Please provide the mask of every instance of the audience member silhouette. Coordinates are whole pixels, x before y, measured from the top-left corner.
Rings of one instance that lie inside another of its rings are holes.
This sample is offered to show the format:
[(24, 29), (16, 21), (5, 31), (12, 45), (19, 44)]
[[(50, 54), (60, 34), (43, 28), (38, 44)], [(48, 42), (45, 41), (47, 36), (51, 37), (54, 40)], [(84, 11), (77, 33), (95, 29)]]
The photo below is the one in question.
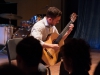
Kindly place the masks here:
[(44, 73), (39, 72), (38, 67), (40, 60), (41, 62), (42, 52), (43, 49), (40, 43), (40, 41), (39, 41), (33, 37), (32, 36), (28, 36), (30, 37), (27, 37), (22, 40), (17, 44), (16, 49), (17, 57), (16, 55), (17, 62), (17, 66), (22, 70), (23, 70), (24, 73), (30, 75), (40, 75)]
[(0, 65), (0, 75), (26, 75), (21, 71), (23, 70), (21, 70), (16, 66), (12, 64), (6, 63), (4, 63)]
[(69, 75), (89, 75), (88, 71), (90, 70), (91, 62), (90, 50), (90, 46), (85, 40), (81, 39), (72, 38), (70, 39), (66, 39), (65, 44), (61, 47), (61, 51), (63, 62), (65, 69), (65, 70), (69, 72)]

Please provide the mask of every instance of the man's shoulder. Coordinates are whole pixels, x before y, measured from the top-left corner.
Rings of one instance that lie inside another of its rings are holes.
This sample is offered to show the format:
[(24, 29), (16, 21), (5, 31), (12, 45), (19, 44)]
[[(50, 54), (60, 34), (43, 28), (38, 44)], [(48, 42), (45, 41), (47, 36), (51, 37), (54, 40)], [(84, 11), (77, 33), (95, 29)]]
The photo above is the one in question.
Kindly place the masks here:
[(43, 18), (43, 19), (37, 22), (32, 26), (34, 27), (45, 28), (46, 27), (45, 22), (45, 18)]
[(39, 21), (33, 25), (33, 28), (45, 28), (44, 22), (43, 24), (41, 21)]

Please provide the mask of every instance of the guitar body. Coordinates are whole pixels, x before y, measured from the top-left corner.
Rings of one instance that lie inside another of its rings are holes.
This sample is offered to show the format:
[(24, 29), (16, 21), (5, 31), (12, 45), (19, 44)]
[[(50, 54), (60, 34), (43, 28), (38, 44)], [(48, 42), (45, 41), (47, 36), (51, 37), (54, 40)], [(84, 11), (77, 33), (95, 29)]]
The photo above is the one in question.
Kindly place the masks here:
[[(51, 48), (43, 48), (43, 55), (42, 55), (42, 59), (46, 64), (51, 66), (51, 65), (54, 65), (57, 62), (58, 56), (60, 49), (59, 50), (55, 50)], [(58, 34), (54, 33), (49, 36), (48, 36), (47, 40), (45, 41), (45, 43), (53, 44), (52, 43), (58, 37)], [(58, 45), (59, 45), (60, 48), (64, 44), (64, 40), (63, 39), (61, 39)], [(46, 50), (53, 56), (53, 58), (50, 57), (47, 53)], [(46, 49), (46, 50), (45, 50)]]

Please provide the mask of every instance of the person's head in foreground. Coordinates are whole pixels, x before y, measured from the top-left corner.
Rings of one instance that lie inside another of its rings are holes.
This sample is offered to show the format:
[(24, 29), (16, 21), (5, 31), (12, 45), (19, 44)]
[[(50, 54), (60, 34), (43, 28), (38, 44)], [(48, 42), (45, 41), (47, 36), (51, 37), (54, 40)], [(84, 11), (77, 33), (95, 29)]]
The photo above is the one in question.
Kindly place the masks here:
[(91, 62), (90, 51), (90, 47), (88, 43), (82, 39), (70, 38), (72, 39), (66, 39), (65, 44), (61, 47), (61, 51), (64, 65), (65, 69), (71, 74), (73, 75), (74, 73), (74, 75), (77, 74), (78, 75), (79, 74), (84, 75), (88, 75), (88, 71), (90, 70)]

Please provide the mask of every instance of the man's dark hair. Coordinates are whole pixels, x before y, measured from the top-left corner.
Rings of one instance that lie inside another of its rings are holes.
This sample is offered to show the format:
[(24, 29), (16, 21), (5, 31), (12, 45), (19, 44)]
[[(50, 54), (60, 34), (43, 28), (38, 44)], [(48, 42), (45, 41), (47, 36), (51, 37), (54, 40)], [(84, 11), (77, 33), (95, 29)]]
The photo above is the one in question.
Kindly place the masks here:
[(62, 13), (58, 8), (54, 7), (49, 7), (46, 14), (47, 17), (55, 18), (62, 15)]
[(33, 67), (34, 65), (34, 67), (38, 65), (41, 60), (42, 56), (42, 51), (43, 49), (41, 45), (39, 40), (36, 39), (32, 36), (28, 36), (30, 37), (27, 37), (22, 40), (18, 43), (16, 47), (16, 51), (17, 55), (19, 55), (21, 57), (25, 64), (26, 65), (30, 67)]

